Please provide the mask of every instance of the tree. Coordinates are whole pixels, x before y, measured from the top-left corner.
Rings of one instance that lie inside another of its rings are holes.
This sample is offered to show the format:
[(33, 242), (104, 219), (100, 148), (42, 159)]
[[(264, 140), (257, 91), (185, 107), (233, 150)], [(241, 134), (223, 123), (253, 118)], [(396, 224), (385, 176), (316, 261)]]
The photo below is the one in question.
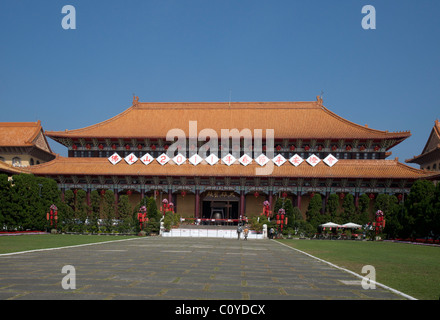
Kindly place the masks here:
[(359, 197), (358, 208), (358, 214), (357, 221), (352, 222), (364, 225), (371, 221), (370, 220), (369, 213), (370, 199), (368, 195), (367, 194), (363, 194)]
[(331, 221), (335, 223), (340, 223), (339, 206), (340, 206), (339, 201), (339, 196), (336, 194), (330, 194), (328, 198), (327, 204), (326, 207), (326, 212), (329, 218), (329, 221)]
[(0, 174), (0, 230), (6, 229), (7, 230), (13, 228), (14, 222), (10, 214), (11, 210), (11, 185), (6, 174)]
[(348, 193), (344, 198), (342, 205), (343, 210), (342, 219), (344, 221), (340, 221), (344, 223), (350, 222), (354, 220), (355, 216), (356, 209), (354, 201), (354, 196), (350, 193)]
[(103, 217), (105, 230), (108, 232), (112, 232), (113, 228), (113, 224), (115, 217), (115, 196), (113, 191), (111, 190), (106, 190), (103, 201)]
[(435, 208), (434, 210), (436, 199), (436, 188), (432, 181), (424, 180), (417, 180), (413, 185), (405, 203), (409, 217), (409, 223), (413, 232), (412, 236), (421, 237), (428, 236), (434, 232), (433, 227), (435, 225), (436, 217)]
[(129, 201), (128, 195), (121, 195), (119, 199), (118, 207), (119, 221), (118, 226), (119, 232), (123, 232), (128, 230), (132, 228), (133, 224), (132, 217), (132, 207)]
[(99, 221), (101, 213), (101, 197), (98, 191), (97, 190), (93, 190), (90, 195), (90, 203), (91, 201), (89, 216), (89, 228), (91, 232), (95, 232), (95, 233), (99, 231)]
[(311, 199), (309, 203), (308, 209), (306, 214), (307, 220), (316, 230), (317, 228), (321, 222), (321, 216), (320, 211), (322, 207), (322, 199), (320, 194), (315, 194)]

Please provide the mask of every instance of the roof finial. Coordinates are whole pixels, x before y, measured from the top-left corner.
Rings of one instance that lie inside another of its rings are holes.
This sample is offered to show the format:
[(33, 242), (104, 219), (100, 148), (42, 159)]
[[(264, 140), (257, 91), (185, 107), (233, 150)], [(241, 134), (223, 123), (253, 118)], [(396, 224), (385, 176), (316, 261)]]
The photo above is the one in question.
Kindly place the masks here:
[(321, 91), (321, 95), (318, 95), (317, 98), (317, 102), (321, 107), (323, 104), (323, 98), (322, 100), (323, 91)]
[(137, 95), (136, 97), (134, 93), (133, 96), (133, 104), (134, 106), (138, 104), (139, 100), (139, 98)]

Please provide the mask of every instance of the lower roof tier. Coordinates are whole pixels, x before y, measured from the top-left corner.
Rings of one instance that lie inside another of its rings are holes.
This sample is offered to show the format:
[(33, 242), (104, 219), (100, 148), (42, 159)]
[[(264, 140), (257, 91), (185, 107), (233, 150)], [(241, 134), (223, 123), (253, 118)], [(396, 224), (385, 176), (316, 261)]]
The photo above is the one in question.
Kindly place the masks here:
[(212, 165), (200, 163), (199, 165), (185, 164), (180, 165), (172, 164), (161, 165), (155, 161), (147, 165), (139, 162), (129, 165), (124, 160), (114, 165), (105, 158), (67, 158), (58, 156), (55, 160), (31, 167), (29, 172), (36, 175), (49, 176), (164, 176), (178, 177), (180, 176), (195, 177), (228, 177), (295, 178), (316, 178), (323, 179), (327, 178), (338, 179), (407, 179), (411, 180), (422, 179), (440, 179), (439, 173), (414, 168), (401, 163), (397, 160), (340, 160), (331, 167), (322, 162), (314, 166), (304, 163), (296, 167), (292, 165), (283, 165), (279, 167), (275, 165), (261, 167), (254, 163), (247, 166), (236, 164), (229, 166), (219, 163)]

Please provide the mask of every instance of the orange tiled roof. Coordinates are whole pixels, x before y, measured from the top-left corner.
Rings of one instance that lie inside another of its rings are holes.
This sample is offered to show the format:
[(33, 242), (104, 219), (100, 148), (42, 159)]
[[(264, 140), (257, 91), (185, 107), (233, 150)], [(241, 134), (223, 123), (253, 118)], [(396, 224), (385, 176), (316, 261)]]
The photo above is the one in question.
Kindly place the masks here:
[(41, 121), (35, 122), (0, 122), (0, 147), (25, 147), (34, 146), (48, 153), (52, 154), (49, 144), (47, 142), (42, 130)]
[(221, 129), (238, 129), (249, 128), (253, 133), (253, 129), (275, 129), (275, 138), (308, 139), (397, 139), (396, 144), (410, 136), (411, 132), (391, 132), (371, 129), (351, 122), (337, 115), (321, 105), (320, 101), (314, 102), (237, 102), (227, 103), (217, 102), (175, 103), (136, 103), (120, 114), (110, 119), (82, 129), (59, 131), (46, 131), (46, 135), (54, 139), (61, 138), (135, 138), (139, 139), (150, 138), (165, 138), (169, 129), (176, 128), (183, 130), (188, 138), (189, 134), (189, 121), (197, 121), (197, 132), (205, 128), (213, 129), (221, 137)]
[(436, 120), (433, 128), (432, 129), (429, 137), (421, 154), (413, 157), (413, 158), (405, 160), (406, 163), (412, 163), (423, 164), (425, 160), (423, 159), (428, 159), (432, 156), (436, 157), (437, 154), (437, 158), (440, 150), (440, 121)]
[[(219, 163), (213, 166), (200, 164), (197, 166), (187, 163), (180, 166), (169, 163), (163, 166), (155, 161), (146, 166), (139, 161), (132, 165), (128, 165), (124, 160), (115, 165), (111, 164), (106, 158), (67, 158), (58, 156), (55, 160), (31, 167), (31, 172), (37, 175), (87, 175), (94, 176), (98, 175), (141, 176), (199, 176), (203, 177), (218, 176), (243, 177), (254, 177), (256, 168), (262, 168), (254, 163), (245, 167), (241, 165), (233, 165), (229, 167)], [(435, 173), (427, 171), (416, 169), (401, 163), (396, 160), (340, 160), (332, 168), (322, 162), (313, 167), (304, 162), (296, 168), (288, 162), (280, 167), (275, 166), (269, 177), (317, 178), (369, 178), (386, 179), (390, 178), (397, 179), (417, 179), (430, 177)]]

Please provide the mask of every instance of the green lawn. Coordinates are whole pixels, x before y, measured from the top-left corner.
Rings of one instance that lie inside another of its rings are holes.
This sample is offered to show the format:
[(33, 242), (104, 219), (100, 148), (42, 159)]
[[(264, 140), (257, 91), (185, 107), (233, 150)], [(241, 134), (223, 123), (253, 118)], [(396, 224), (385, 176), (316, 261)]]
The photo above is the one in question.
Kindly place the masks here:
[(45, 235), (26, 235), (4, 236), (0, 236), (0, 254), (4, 253), (8, 253), (38, 249), (52, 248), (76, 245), (117, 240), (133, 238), (133, 236), (117, 236), (95, 235), (56, 235), (49, 234)]
[(419, 299), (426, 300), (438, 300), (440, 296), (440, 247), (384, 242), (360, 241), (303, 240), (279, 240), (280, 242), (357, 273), (362, 275), (361, 270), (364, 265), (371, 265), (375, 267), (376, 271), (376, 281)]

